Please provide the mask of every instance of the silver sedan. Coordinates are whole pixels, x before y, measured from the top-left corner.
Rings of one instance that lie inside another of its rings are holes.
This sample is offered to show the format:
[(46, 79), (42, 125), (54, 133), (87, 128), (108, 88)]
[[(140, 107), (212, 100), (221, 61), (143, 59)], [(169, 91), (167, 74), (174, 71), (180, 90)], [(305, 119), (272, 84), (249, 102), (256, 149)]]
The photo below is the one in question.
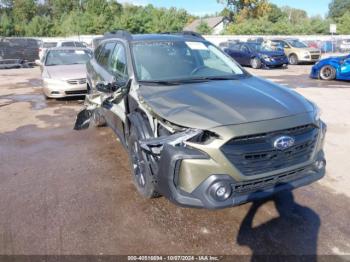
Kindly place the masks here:
[(51, 98), (59, 98), (71, 96), (80, 96), (87, 93), (86, 72), (86, 62), (91, 58), (92, 52), (86, 48), (49, 48), (46, 52), (43, 58), (40, 62), (42, 72), (43, 90), (45, 96)]

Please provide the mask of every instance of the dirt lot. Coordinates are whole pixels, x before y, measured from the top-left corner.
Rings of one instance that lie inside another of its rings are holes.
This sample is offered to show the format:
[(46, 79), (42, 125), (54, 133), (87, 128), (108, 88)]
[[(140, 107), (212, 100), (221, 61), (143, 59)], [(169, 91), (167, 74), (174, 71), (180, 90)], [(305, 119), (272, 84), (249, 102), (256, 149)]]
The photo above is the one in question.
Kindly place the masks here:
[(72, 130), (73, 122), (82, 102), (78, 100), (45, 100), (41, 93), (38, 68), (5, 70), (0, 71), (0, 254), (216, 254), (333, 254), (337, 255), (350, 254), (350, 177), (348, 173), (350, 162), (347, 154), (350, 150), (350, 82), (322, 82), (308, 78), (309, 66), (292, 66), (285, 70), (251, 70), (254, 74), (263, 76), (284, 85), (288, 85), (317, 103), (323, 111), (323, 118), (328, 125), (326, 148), (328, 167), (327, 175), (322, 181), (290, 193), (281, 194), (270, 200), (218, 211), (211, 211), (176, 207), (164, 198), (149, 200), (142, 199), (137, 193), (132, 183), (127, 154), (108, 128), (94, 129), (78, 132)]

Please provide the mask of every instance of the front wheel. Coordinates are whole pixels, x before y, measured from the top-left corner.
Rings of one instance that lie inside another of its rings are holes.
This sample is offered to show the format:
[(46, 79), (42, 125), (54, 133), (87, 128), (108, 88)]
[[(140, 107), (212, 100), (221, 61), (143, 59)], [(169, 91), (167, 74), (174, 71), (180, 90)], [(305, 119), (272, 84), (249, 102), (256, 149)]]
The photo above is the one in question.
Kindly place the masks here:
[(289, 64), (293, 65), (297, 65), (299, 62), (297, 55), (293, 54), (289, 56)]
[(151, 160), (149, 156), (141, 149), (139, 142), (140, 136), (134, 126), (131, 126), (130, 133), (128, 140), (128, 149), (132, 172), (133, 174), (133, 180), (136, 187), (139, 193), (146, 198), (154, 198), (160, 196), (156, 189), (157, 181), (156, 177), (152, 173), (150, 166), (150, 162)]
[(323, 80), (334, 80), (336, 77), (336, 72), (335, 68), (329, 65), (325, 65), (327, 66), (323, 66), (320, 71), (320, 78)]
[(252, 68), (256, 69), (260, 69), (262, 65), (261, 62), (261, 60), (259, 58), (255, 57), (256, 58), (252, 58), (250, 62)]

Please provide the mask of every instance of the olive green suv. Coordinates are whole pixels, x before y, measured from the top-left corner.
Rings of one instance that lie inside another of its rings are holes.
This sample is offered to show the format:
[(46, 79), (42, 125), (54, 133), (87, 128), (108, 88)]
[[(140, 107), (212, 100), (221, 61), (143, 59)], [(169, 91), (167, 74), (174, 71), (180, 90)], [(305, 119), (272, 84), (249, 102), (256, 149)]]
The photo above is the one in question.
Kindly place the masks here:
[(296, 39), (284, 39), (282, 40), (276, 39), (271, 42), (277, 45), (284, 50), (285, 53), (288, 58), (289, 62), (289, 64), (294, 65), (296, 65), (300, 63), (314, 63), (318, 61), (321, 57), (321, 51), (318, 49), (314, 48), (310, 48), (304, 43)]
[(172, 34), (132, 35), (122, 30), (107, 35), (94, 52), (94, 57), (87, 63), (87, 80), (89, 93), (86, 97), (85, 107), (78, 115), (75, 125), (76, 130), (86, 129), (92, 122), (96, 127), (106, 124), (114, 131), (129, 153), (133, 180), (138, 192), (145, 197), (150, 198), (162, 195), (181, 206), (200, 207), (213, 209), (233, 206), (267, 196), (282, 190), (307, 185), (323, 177), (325, 173), (325, 160), (322, 148), (326, 130), (325, 124), (320, 120), (317, 106), (292, 90), (251, 75), (218, 48), (195, 33), (187, 32)]

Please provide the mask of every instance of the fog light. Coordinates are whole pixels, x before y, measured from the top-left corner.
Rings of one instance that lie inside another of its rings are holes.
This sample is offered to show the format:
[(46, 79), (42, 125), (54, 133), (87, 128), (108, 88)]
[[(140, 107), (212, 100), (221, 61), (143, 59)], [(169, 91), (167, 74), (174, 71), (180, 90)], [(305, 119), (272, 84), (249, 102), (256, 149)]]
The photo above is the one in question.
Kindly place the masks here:
[(325, 160), (319, 160), (315, 162), (315, 165), (318, 170), (320, 170), (324, 168), (325, 166)]
[(224, 196), (226, 192), (226, 188), (223, 186), (222, 186), (218, 188), (216, 192), (216, 194), (219, 198)]
[(231, 195), (232, 191), (231, 185), (226, 181), (215, 182), (209, 189), (209, 192), (212, 198), (217, 201), (224, 201), (228, 199)]

